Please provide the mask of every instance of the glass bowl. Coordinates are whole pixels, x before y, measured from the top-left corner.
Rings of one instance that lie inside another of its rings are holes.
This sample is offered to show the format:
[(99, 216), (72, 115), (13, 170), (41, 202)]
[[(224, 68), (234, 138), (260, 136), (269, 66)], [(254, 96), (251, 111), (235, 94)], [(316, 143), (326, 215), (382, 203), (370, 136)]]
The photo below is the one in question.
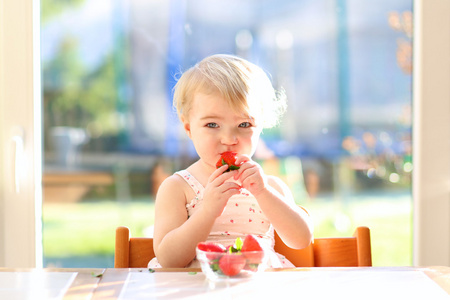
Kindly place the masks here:
[(234, 253), (224, 252), (213, 252), (200, 250), (197, 246), (196, 251), (196, 257), (200, 264), (202, 271), (210, 281), (218, 281), (233, 278), (248, 278), (259, 272), (263, 272), (267, 267), (268, 256), (266, 252), (262, 251), (232, 252)]

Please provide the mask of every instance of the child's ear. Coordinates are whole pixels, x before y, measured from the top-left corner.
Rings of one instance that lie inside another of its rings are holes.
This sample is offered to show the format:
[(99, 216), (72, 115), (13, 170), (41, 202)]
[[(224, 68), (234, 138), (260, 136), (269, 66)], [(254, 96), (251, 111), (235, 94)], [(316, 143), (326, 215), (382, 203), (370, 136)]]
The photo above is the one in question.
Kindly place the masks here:
[(183, 127), (189, 138), (191, 138), (190, 124), (188, 120), (183, 116), (182, 115), (181, 120), (183, 124)]

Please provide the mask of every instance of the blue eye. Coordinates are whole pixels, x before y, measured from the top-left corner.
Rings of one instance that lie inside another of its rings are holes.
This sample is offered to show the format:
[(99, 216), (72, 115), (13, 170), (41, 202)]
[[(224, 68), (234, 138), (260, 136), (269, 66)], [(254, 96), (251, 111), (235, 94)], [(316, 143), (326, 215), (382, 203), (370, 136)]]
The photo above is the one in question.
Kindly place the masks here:
[(213, 128), (217, 128), (218, 126), (218, 124), (216, 123), (208, 123), (207, 122), (206, 127)]
[(238, 125), (240, 126), (238, 127), (243, 128), (247, 128), (252, 126), (253, 125), (249, 122), (244, 122)]

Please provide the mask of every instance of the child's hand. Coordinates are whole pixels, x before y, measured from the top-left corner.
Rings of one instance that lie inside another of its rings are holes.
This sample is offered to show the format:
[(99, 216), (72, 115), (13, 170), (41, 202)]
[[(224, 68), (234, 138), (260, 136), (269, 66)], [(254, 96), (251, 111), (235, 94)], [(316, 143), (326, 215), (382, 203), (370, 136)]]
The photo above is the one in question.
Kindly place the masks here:
[(234, 178), (235, 180), (239, 180), (241, 183), (243, 188), (247, 189), (251, 193), (256, 196), (264, 190), (267, 186), (267, 178), (262, 169), (260, 165), (245, 155), (240, 155), (236, 160), (236, 164), (241, 166), (236, 172)]
[(208, 180), (204, 193), (203, 198), (203, 205), (207, 212), (215, 217), (217, 217), (221, 215), (226, 205), (229, 198), (234, 195), (239, 193), (241, 186), (234, 182), (228, 180), (234, 176), (236, 171), (232, 171), (224, 173), (228, 168), (228, 165), (223, 165), (212, 173)]

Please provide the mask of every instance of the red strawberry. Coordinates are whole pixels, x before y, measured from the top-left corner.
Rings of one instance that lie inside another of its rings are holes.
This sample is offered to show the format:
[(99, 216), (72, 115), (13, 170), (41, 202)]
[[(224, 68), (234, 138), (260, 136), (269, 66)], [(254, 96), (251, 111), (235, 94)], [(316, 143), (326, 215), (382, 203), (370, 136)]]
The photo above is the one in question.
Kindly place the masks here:
[(236, 164), (237, 153), (236, 152), (228, 151), (221, 154), (221, 158), (217, 161), (216, 166), (217, 169), (223, 165), (227, 164), (229, 167), (226, 172), (231, 170), (235, 170), (239, 169), (239, 166), (237, 165)]
[(206, 252), (210, 252), (211, 253), (207, 253), (206, 256), (208, 259), (212, 260), (216, 259), (217, 255), (214, 253), (222, 253), (226, 251), (226, 247), (221, 244), (210, 242), (200, 242), (202, 243), (198, 243), (197, 248), (202, 251)]
[(210, 242), (199, 242), (197, 246), (200, 250), (208, 252), (224, 252), (226, 251), (226, 247), (221, 244)]
[(250, 251), (263, 251), (263, 250), (257, 239), (254, 235), (252, 235), (250, 234), (246, 236), (243, 243), (241, 251), (243, 252)]
[(229, 276), (233, 276), (238, 274), (244, 267), (246, 263), (246, 262), (245, 258), (241, 255), (237, 254), (228, 254), (230, 255), (225, 255), (220, 258), (219, 263), (219, 267), (223, 274)]
[(247, 235), (244, 240), (241, 250), (245, 256), (249, 261), (248, 263), (251, 264), (260, 264), (264, 256), (263, 249), (254, 235)]

